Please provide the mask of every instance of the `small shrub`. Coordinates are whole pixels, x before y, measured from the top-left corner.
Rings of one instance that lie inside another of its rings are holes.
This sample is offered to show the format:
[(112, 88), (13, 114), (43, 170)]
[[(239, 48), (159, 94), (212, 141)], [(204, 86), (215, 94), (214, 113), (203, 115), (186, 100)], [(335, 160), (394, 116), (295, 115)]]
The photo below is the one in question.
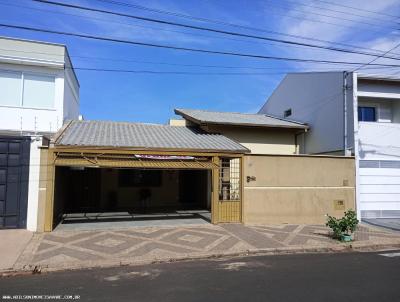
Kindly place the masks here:
[(348, 210), (350, 211), (344, 212), (344, 216), (341, 218), (336, 218), (329, 215), (327, 215), (327, 220), (328, 218), (326, 225), (332, 229), (334, 238), (339, 239), (341, 238), (343, 234), (350, 235), (355, 231), (357, 226), (359, 222), (357, 218), (356, 217), (356, 212), (352, 210)]

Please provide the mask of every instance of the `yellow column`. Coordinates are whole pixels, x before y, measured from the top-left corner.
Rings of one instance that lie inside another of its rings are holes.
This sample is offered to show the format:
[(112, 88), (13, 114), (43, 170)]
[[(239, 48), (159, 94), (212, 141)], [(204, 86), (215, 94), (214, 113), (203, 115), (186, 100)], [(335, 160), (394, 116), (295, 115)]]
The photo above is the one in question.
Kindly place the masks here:
[(245, 180), (244, 171), (244, 162), (245, 158), (243, 155), (240, 159), (240, 222), (243, 223), (244, 223), (245, 220), (244, 205), (245, 200), (244, 195), (245, 194), (244, 187)]
[(52, 231), (53, 227), (53, 219), (54, 197), (54, 191), (55, 169), (55, 156), (54, 152), (53, 152), (49, 150), (48, 154), (47, 167), (47, 173), (46, 196), (45, 207), (45, 211), (44, 232), (48, 232)]
[[(219, 197), (218, 193), (219, 179), (219, 169), (217, 168), (213, 168), (212, 171), (212, 190), (211, 211), (211, 221), (214, 225), (215, 224), (219, 222), (219, 218), (218, 205)], [(216, 156), (212, 158), (212, 162), (217, 165), (219, 166), (219, 157)]]

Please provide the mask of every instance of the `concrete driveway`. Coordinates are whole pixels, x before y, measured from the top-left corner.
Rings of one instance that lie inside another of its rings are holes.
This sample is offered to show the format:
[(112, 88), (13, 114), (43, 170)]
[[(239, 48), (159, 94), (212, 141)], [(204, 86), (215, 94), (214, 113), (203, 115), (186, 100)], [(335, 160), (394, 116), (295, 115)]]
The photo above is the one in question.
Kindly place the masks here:
[(375, 226), (381, 227), (392, 230), (396, 231), (400, 231), (400, 218), (376, 218), (374, 219), (363, 219), (362, 221)]

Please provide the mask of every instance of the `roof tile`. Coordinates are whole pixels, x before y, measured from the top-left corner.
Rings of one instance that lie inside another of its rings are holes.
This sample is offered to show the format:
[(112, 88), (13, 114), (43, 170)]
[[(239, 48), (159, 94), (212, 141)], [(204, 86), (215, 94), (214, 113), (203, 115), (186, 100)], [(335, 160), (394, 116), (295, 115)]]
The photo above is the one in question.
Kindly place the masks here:
[(230, 112), (218, 112), (201, 110), (183, 109), (175, 109), (175, 113), (184, 117), (187, 117), (197, 123), (214, 124), (234, 125), (266, 127), (296, 128), (307, 129), (308, 127), (306, 124), (272, 116), (263, 114), (250, 114)]
[(60, 137), (55, 141), (55, 145), (64, 146), (121, 147), (142, 149), (173, 149), (210, 151), (237, 152), (244, 153), (250, 151), (240, 144), (220, 134), (213, 134), (207, 133), (197, 128), (176, 126), (119, 122), (101, 121), (82, 121), (74, 120), (70, 124), (64, 131)]

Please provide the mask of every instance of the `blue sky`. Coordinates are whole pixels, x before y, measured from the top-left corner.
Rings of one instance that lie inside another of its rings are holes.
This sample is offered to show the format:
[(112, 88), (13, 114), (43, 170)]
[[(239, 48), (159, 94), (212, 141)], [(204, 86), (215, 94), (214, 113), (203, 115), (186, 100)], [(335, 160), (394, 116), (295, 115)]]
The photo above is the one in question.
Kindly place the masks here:
[[(0, 35), (46, 41), (66, 44), (75, 67), (140, 70), (212, 73), (260, 73), (249, 75), (209, 75), (143, 74), (100, 72), (76, 70), (81, 87), (80, 94), (81, 112), (86, 119), (163, 123), (173, 116), (173, 108), (192, 108), (223, 111), (256, 112), (264, 103), (287, 71), (303, 71), (343, 69), (343, 66), (297, 63), (232, 57), (135, 46), (2, 28), (0, 26)], [(252, 0), (167, 0), (159, 1), (118, 0), (122, 2), (143, 5), (147, 7), (175, 12), (274, 31), (289, 35), (298, 35), (310, 38), (328, 40), (333, 42), (318, 44), (339, 46), (335, 43), (346, 43), (385, 52), (400, 43), (398, 19), (387, 15), (400, 15), (400, 1), (394, 0), (367, 1), (363, 0), (331, 1), (353, 7), (361, 7), (362, 11), (329, 4), (324, 1), (264, 0), (260, 1)], [(29, 0), (0, 0), (0, 17), (3, 23), (22, 25), (152, 43), (186, 47), (289, 57), (361, 62), (369, 62), (373, 57), (298, 47), (288, 47), (287, 45), (180, 28), (124, 18), (35, 3)], [(114, 5), (96, 0), (56, 0), (64, 2), (189, 24), (245, 33), (312, 43), (317, 43), (298, 38), (288, 37), (195, 21), (142, 10)], [(165, 64), (174, 64), (231, 66), (240, 68), (223, 68), (174, 66)], [(367, 70), (376, 73), (396, 73), (399, 69)], [(379, 63), (398, 64), (395, 60), (379, 59)], [(400, 55), (400, 47), (391, 53), (395, 56)]]

